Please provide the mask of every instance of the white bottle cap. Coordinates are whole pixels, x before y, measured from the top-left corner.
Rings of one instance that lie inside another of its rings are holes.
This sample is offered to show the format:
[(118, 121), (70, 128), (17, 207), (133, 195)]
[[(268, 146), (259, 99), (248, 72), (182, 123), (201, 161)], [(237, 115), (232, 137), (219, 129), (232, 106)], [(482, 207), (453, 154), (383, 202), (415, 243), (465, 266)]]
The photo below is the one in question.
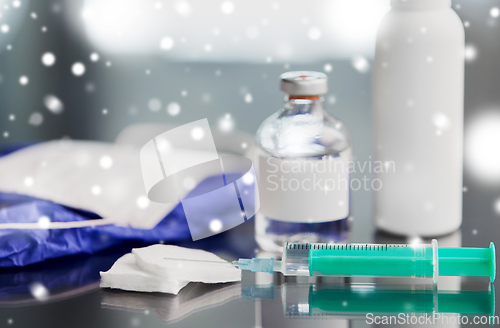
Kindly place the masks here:
[(391, 0), (391, 7), (401, 9), (410, 9), (408, 10), (417, 9), (437, 9), (441, 8), (450, 7), (452, 2), (451, 0)]
[(311, 96), (322, 95), (328, 92), (328, 78), (324, 73), (312, 71), (293, 71), (291, 72), (286, 72), (280, 76), (281, 80), (281, 84), (280, 86), (282, 91), (287, 94), (297, 96)]

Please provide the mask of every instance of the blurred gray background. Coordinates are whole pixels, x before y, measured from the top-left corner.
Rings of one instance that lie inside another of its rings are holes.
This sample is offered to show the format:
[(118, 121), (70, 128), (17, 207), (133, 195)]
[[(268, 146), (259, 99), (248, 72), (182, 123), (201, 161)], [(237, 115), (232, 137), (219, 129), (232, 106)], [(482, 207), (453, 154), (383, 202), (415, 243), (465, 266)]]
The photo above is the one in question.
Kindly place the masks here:
[[(289, 70), (316, 70), (328, 73), (330, 90), (325, 99), (328, 111), (345, 122), (353, 138), (354, 156), (361, 161), (368, 160), (372, 153), (371, 134), (371, 69), (365, 71), (359, 63), (371, 63), (376, 26), (388, 8), (389, 0), (254, 1), (233, 0), (229, 6), (224, 1), (200, 0), (193, 1), (63, 0), (5, 1), (0, 2), (0, 146), (62, 138), (83, 139), (113, 142), (120, 131), (131, 124), (153, 122), (181, 124), (206, 117), (216, 129), (222, 119), (231, 119), (235, 128), (253, 134), (264, 119), (279, 109), (284, 97), (279, 90), (279, 74)], [(493, 133), (500, 123), (500, 18), (494, 8), (500, 8), (500, 0), (453, 0), (453, 7), (464, 23), (466, 36), (465, 119), (464, 222), (461, 231), (464, 246), (484, 246), (485, 241), (496, 240), (500, 226), (500, 182), (495, 180), (500, 169), (500, 133)], [(370, 192), (354, 192), (354, 242), (373, 240)], [(44, 106), (46, 95), (55, 95), (65, 106), (61, 114)], [(51, 52), (57, 60), (51, 67), (42, 64), (42, 55)], [(85, 66), (84, 75), (76, 76), (71, 69), (77, 61)], [(175, 102), (182, 108), (177, 116), (169, 115), (167, 107)], [(126, 319), (117, 314), (107, 320), (116, 324)], [(98, 62), (90, 59), (91, 53), (99, 54)], [(246, 304), (234, 305), (241, 314)], [(28, 77), (28, 84), (19, 83), (22, 76)]]

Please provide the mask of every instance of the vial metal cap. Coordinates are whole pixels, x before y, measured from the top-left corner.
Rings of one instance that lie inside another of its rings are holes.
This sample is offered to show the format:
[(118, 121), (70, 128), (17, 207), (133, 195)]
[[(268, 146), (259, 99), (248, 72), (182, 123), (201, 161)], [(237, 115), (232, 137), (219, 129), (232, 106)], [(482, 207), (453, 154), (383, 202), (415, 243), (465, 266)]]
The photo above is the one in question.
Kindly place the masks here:
[(328, 77), (324, 73), (312, 71), (293, 71), (284, 73), (280, 76), (281, 80), (281, 84), (280, 86), (282, 91), (287, 94), (297, 96), (309, 96), (322, 95), (327, 93), (328, 89)]

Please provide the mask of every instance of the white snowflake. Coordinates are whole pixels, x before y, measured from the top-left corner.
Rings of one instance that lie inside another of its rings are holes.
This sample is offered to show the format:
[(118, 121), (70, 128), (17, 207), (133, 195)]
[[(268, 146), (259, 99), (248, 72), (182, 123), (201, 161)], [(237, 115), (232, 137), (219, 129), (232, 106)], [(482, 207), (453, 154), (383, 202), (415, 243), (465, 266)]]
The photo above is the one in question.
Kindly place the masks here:
[(225, 114), (223, 118), (220, 119), (218, 124), (219, 128), (222, 132), (229, 132), (233, 130), (235, 125), (231, 115), (228, 113), (229, 114)]
[(60, 99), (54, 95), (48, 94), (50, 95), (45, 96), (44, 100), (44, 104), (47, 109), (54, 114), (58, 114), (62, 113), (64, 109), (64, 105)]
[(174, 41), (171, 37), (167, 36), (164, 36), (160, 41), (160, 49), (165, 50), (167, 51), (172, 49), (174, 46)]
[(477, 57), (477, 50), (475, 46), (471, 44), (467, 44), (465, 47), (464, 54), (465, 60), (470, 62), (475, 60)]
[(199, 127), (196, 127), (192, 129), (191, 133), (191, 137), (195, 140), (200, 140), (204, 138), (205, 133), (203, 129)]
[(370, 64), (366, 58), (361, 56), (357, 56), (353, 58), (351, 62), (352, 65), (357, 71), (361, 73), (365, 73), (369, 71), (370, 67)]
[(29, 82), (29, 78), (26, 76), (21, 76), (19, 79), (19, 83), (22, 85), (27, 85)]
[(42, 124), (44, 119), (42, 114), (37, 112), (35, 112), (31, 114), (28, 121), (29, 124), (34, 126), (38, 126)]
[(180, 1), (176, 1), (174, 4), (174, 9), (177, 13), (178, 14), (183, 17), (186, 17), (190, 15), (192, 11), (192, 9), (191, 4), (186, 1), (182, 0)]
[(45, 286), (40, 283), (36, 282), (30, 285), (30, 291), (32, 296), (38, 300), (42, 301), (47, 299), (49, 295), (49, 292)]
[(244, 99), (244, 101), (247, 103), (251, 103), (253, 102), (253, 98), (252, 94), (249, 93), (245, 94)]
[(156, 98), (153, 98), (149, 100), (148, 105), (149, 109), (154, 112), (156, 112), (160, 110), (162, 106), (162, 104), (160, 100)]
[(42, 63), (46, 66), (52, 66), (56, 62), (56, 58), (54, 54), (49, 52), (47, 52), (43, 54), (41, 59)]
[(80, 62), (77, 62), (72, 65), (72, 73), (76, 76), (82, 76), (85, 72), (86, 69), (84, 64)]
[(178, 103), (174, 102), (167, 104), (167, 110), (168, 114), (172, 116), (176, 116), (180, 113), (181, 109), (181, 107)]
[(500, 9), (498, 7), (494, 7), (490, 9), (490, 16), (494, 18), (498, 18), (500, 15)]
[(222, 221), (218, 219), (212, 219), (209, 224), (209, 227), (212, 232), (217, 233), (221, 231), (223, 227)]
[(221, 10), (224, 14), (228, 15), (233, 13), (235, 9), (235, 8), (234, 4), (230, 1), (226, 1), (221, 4)]
[(99, 59), (99, 54), (95, 52), (94, 52), (90, 54), (90, 60), (93, 62), (97, 62)]
[(317, 40), (322, 36), (322, 32), (320, 28), (316, 27), (310, 27), (308, 31), (308, 35), (311, 40)]
[(113, 161), (112, 157), (108, 155), (105, 155), (101, 157), (99, 161), (100, 167), (104, 169), (108, 169), (112, 167), (113, 163)]

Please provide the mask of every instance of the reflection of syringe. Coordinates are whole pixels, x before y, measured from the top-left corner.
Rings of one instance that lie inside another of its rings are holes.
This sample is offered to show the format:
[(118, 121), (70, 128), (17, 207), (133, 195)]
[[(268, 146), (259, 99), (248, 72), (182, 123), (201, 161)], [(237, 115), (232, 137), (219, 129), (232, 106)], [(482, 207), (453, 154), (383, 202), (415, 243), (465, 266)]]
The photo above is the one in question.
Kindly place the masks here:
[[(435, 289), (417, 290), (419, 289), (408, 290), (392, 288), (384, 288), (367, 285), (353, 285), (348, 288), (325, 288), (311, 289), (309, 295), (310, 315), (340, 314), (351, 316), (368, 313), (417, 313), (421, 314), (441, 313), (458, 313), (464, 315), (488, 314), (493, 317), (495, 310), (494, 293), (493, 284), (488, 291), (439, 291)], [(434, 317), (439, 317), (435, 314)]]
[(294, 283), (287, 282), (278, 287), (272, 285), (264, 286), (254, 285), (242, 287), (242, 297), (247, 298), (274, 298), (274, 293), (281, 293), (284, 313), (286, 317), (315, 317), (322, 316), (342, 318), (350, 318), (365, 317), (369, 312), (375, 316), (382, 315), (390, 315), (409, 314), (416, 315), (431, 314), (436, 320), (445, 314), (460, 314), (464, 316), (487, 315), (492, 319), (495, 313), (495, 299), (493, 283), (485, 290), (439, 290), (431, 285), (384, 285), (369, 283), (339, 284), (327, 283), (316, 284)]
[(386, 244), (332, 244), (310, 243), (288, 243), (284, 248), (281, 261), (270, 259), (240, 259), (232, 263), (240, 269), (256, 272), (280, 272), (288, 276), (328, 276), (347, 277), (351, 276), (396, 277), (431, 278), (436, 284), (439, 276), (483, 276), (490, 277), (490, 282), (494, 281), (496, 272), (495, 251), (494, 243), (490, 243), (490, 248), (438, 248), (437, 240), (433, 240), (431, 244), (416, 245)]

